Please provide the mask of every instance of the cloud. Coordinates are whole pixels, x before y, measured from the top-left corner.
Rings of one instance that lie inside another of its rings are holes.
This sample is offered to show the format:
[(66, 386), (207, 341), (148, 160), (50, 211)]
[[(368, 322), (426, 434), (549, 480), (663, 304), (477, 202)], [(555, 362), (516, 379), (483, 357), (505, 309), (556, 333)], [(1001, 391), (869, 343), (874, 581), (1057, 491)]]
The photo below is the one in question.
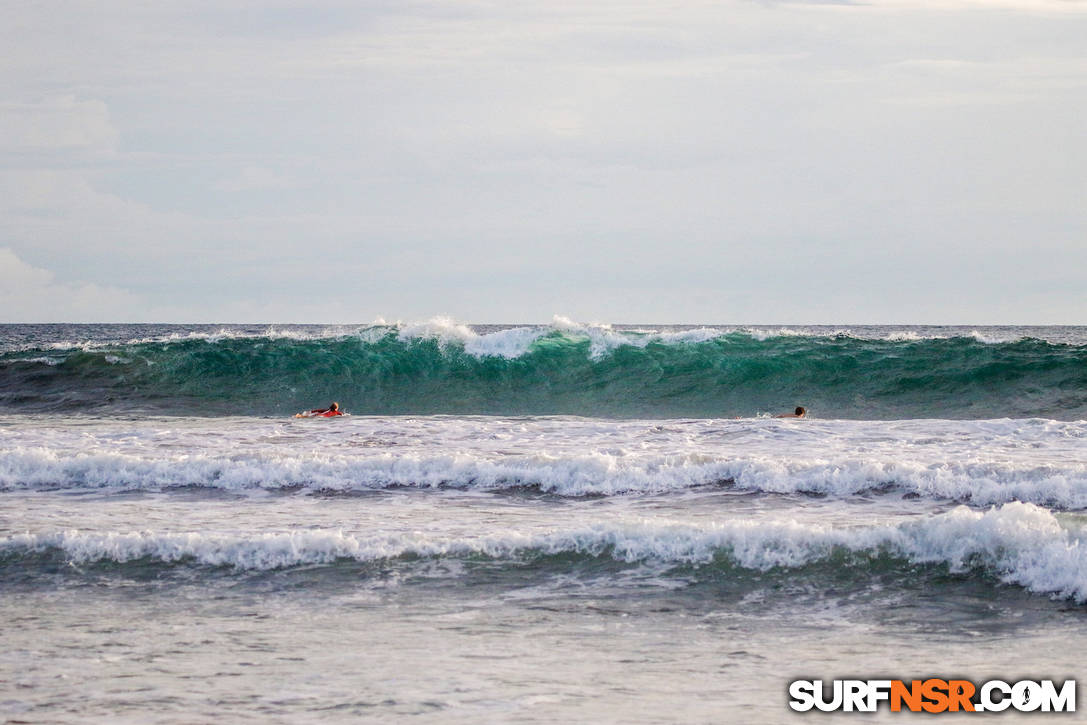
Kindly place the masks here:
[(80, 100), (71, 94), (36, 102), (0, 103), (0, 153), (30, 153), (55, 152), (68, 154), (77, 153), (111, 153), (115, 151), (119, 135), (111, 120), (107, 105), (99, 99)]
[(57, 281), (51, 271), (33, 266), (23, 261), (9, 248), (0, 248), (0, 308), (3, 322), (68, 322), (129, 321), (140, 316), (146, 302), (139, 297), (121, 288), (82, 282), (66, 283)]
[[(1083, 135), (1086, 17), (1044, 10), (1087, 3), (1011, 2), (992, 10), (965, 1), (877, 0), (855, 7), (766, 2), (693, 0), (678, 7), (641, 0), (531, 3), (319, 0), (303, 5), (291, 0), (65, 6), (63, 27), (50, 1), (15, 6), (0, 35), (6, 51), (0, 81), (20, 103), (0, 103), (0, 243), (24, 261), (20, 277), (71, 298), (87, 283), (127, 291), (145, 304), (124, 319), (329, 321), (449, 313), (468, 320), (546, 319), (557, 310), (585, 318), (792, 320), (812, 314), (813, 303), (787, 291), (765, 296), (779, 280), (814, 279), (822, 322), (852, 319), (856, 304), (878, 319), (922, 318), (911, 289), (946, 268), (940, 287), (975, 303), (928, 292), (945, 306), (923, 316), (944, 321), (1011, 318), (991, 297), (995, 279), (1008, 299), (1057, 270), (1079, 270), (1084, 260)], [(1068, 304), (1025, 310), (1019, 317), (1055, 322), (1079, 321), (1082, 296), (1065, 291)], [(116, 306), (85, 315), (120, 320)], [(709, 302), (700, 307), (689, 300), (693, 287)]]
[(232, 192), (278, 189), (287, 189), (293, 186), (291, 180), (285, 176), (268, 168), (257, 166), (247, 166), (232, 176), (227, 177), (214, 184), (213, 188), (219, 191)]

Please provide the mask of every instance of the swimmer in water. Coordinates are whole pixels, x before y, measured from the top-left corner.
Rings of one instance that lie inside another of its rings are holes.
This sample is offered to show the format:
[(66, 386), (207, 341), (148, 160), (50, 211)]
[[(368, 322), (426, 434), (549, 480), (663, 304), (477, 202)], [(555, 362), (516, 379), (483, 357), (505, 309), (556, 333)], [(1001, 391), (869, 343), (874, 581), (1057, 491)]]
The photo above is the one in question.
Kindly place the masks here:
[(315, 409), (296, 414), (294, 418), (323, 417), (332, 417), (345, 415), (342, 411), (340, 411), (338, 402), (332, 402), (327, 408), (319, 409)]
[(798, 406), (793, 413), (789, 414), (790, 413), (773, 416), (776, 418), (801, 418), (805, 417), (807, 412), (806, 408)]

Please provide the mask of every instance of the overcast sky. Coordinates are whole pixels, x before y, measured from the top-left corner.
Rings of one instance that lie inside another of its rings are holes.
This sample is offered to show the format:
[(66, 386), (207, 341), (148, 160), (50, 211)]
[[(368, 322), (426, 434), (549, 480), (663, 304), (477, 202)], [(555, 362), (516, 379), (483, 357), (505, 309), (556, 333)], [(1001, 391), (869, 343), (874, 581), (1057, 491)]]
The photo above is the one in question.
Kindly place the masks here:
[(1078, 0), (831, 3), (512, 0), (366, 0), (138, 2), (8, 2), (0, 37), (0, 321), (355, 322), (452, 316), (465, 322), (538, 322), (559, 314), (582, 321), (728, 323), (836, 323), (1087, 324), (1087, 3)]

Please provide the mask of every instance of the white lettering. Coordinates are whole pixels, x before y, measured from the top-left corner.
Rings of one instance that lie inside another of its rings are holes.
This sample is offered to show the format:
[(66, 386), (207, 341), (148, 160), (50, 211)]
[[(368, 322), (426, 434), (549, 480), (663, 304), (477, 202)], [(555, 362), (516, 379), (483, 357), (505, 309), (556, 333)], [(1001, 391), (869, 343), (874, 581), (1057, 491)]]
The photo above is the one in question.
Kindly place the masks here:
[(843, 697), (844, 705), (844, 711), (848, 712), (855, 711), (868, 711), (866, 704), (867, 697), (866, 694), (868, 687), (866, 682), (862, 680), (846, 680), (844, 683), (844, 693)]
[(789, 688), (789, 692), (791, 699), (789, 704), (792, 709), (799, 712), (805, 712), (811, 709), (815, 705), (814, 684), (810, 681), (798, 680), (791, 683)]
[(1046, 712), (1052, 711), (1061, 712), (1076, 712), (1076, 680), (1068, 680), (1064, 682), (1059, 693), (1058, 693), (1052, 680), (1042, 680), (1041, 684), (1043, 701), (1042, 710)]
[[(1007, 683), (999, 680), (993, 680), (984, 684), (980, 691), (981, 708), (976, 708), (985, 711), (1000, 712), (1005, 710), (1012, 704), (1010, 697), (1012, 690), (1011, 686)], [(999, 691), (1002, 695), (1001, 699), (994, 701), (991, 694), (995, 691)]]
[(869, 689), (867, 699), (867, 712), (875, 712), (878, 708), (879, 701), (888, 701), (890, 696), (891, 680), (868, 680)]
[(840, 708), (843, 701), (843, 682), (840, 680), (834, 680), (832, 684), (832, 698), (829, 702), (824, 699), (825, 691), (821, 680), (816, 680), (817, 691), (815, 705), (820, 710), (826, 712), (831, 712)]
[(1012, 689), (1011, 697), (1013, 706), (1018, 710), (1024, 712), (1028, 712), (1036, 710), (1041, 706), (1041, 687), (1035, 682), (1028, 680), (1016, 682)]

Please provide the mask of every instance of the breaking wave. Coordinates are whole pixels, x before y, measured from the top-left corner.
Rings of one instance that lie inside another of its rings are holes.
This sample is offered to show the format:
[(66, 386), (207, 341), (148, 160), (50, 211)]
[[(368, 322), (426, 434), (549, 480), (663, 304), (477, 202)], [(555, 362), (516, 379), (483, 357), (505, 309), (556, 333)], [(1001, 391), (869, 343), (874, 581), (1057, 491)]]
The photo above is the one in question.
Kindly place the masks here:
[(347, 331), (179, 332), (115, 341), (25, 344), (0, 354), (0, 410), (33, 412), (124, 411), (195, 415), (282, 415), (335, 399), (351, 412), (365, 414), (560, 414), (614, 417), (693, 417), (748, 416), (804, 404), (821, 417), (862, 419), (1036, 417), (1071, 420), (1087, 418), (1087, 346), (1011, 336), (1005, 340), (971, 334), (954, 337), (921, 337), (910, 331), (891, 331), (881, 338), (856, 337), (847, 332), (812, 334), (784, 328), (616, 330), (607, 325), (582, 325), (558, 317), (549, 325), (499, 328), (484, 332), (444, 319), (415, 324), (373, 325)]
[(557, 556), (608, 560), (624, 564), (652, 564), (665, 570), (683, 567), (711, 576), (722, 568), (758, 572), (806, 570), (815, 567), (841, 567), (845, 576), (866, 577), (885, 560), (912, 567), (939, 567), (952, 574), (987, 576), (1037, 593), (1087, 601), (1087, 553), (1080, 526), (1065, 525), (1047, 510), (1030, 504), (1011, 503), (981, 513), (964, 507), (903, 524), (847, 528), (802, 524), (788, 520), (738, 520), (698, 526), (647, 521), (628, 524), (614, 523), (542, 533), (502, 532), (448, 539), (424, 533), (367, 536), (322, 530), (244, 535), (225, 533), (168, 533), (149, 531), (96, 533), (71, 530), (52, 533), (20, 534), (0, 538), (0, 571), (55, 564), (58, 560), (80, 566), (107, 563), (112, 565), (224, 567), (242, 571), (259, 571), (304, 566), (329, 566), (345, 561), (383, 563), (439, 560), (486, 561), (519, 565)]
[(486, 490), (532, 489), (560, 496), (588, 496), (665, 493), (706, 486), (724, 486), (752, 492), (848, 496), (880, 490), (906, 495), (984, 505), (1023, 501), (1069, 510), (1087, 509), (1087, 467), (1082, 462), (950, 461), (939, 463), (861, 457), (846, 453), (837, 458), (774, 457), (752, 454), (728, 456), (700, 453), (631, 457), (592, 450), (582, 454), (491, 457), (467, 452), (437, 453), (273, 454), (226, 457), (194, 453), (169, 458), (113, 452), (72, 453), (43, 447), (0, 450), (0, 490), (102, 489), (107, 490), (165, 490), (178, 487), (208, 488), (239, 492), (251, 489), (344, 492), (397, 488)]

